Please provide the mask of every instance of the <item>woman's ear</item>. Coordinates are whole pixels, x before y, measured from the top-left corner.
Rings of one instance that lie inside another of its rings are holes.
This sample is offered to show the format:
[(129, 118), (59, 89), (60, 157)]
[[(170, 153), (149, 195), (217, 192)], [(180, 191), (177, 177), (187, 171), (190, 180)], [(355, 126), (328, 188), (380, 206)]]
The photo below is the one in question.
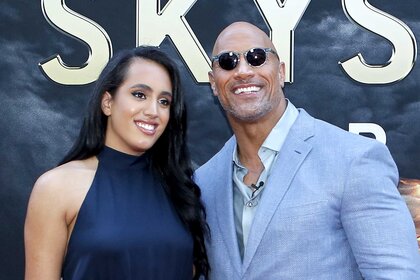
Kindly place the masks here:
[(101, 102), (101, 107), (103, 112), (106, 116), (110, 116), (111, 114), (112, 101), (113, 101), (111, 94), (107, 91), (103, 94)]

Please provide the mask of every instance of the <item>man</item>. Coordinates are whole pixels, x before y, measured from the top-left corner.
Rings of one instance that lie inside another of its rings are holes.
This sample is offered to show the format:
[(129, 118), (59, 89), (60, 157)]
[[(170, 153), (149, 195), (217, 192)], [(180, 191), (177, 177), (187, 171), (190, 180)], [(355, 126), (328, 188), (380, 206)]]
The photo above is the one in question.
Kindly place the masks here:
[(248, 279), (323, 279), (420, 279), (420, 263), (413, 222), (406, 206), (397, 189), (398, 171), (386, 146), (375, 140), (350, 133), (312, 117), (302, 109), (297, 109), (283, 94), (285, 67), (267, 35), (255, 26), (244, 22), (237, 22), (224, 29), (218, 37), (213, 50), (212, 68), (209, 77), (212, 89), (225, 111), (234, 135), (212, 159), (196, 171), (195, 177), (202, 190), (203, 199), (206, 205), (211, 238), (207, 248), (212, 270), (210, 279), (223, 280)]

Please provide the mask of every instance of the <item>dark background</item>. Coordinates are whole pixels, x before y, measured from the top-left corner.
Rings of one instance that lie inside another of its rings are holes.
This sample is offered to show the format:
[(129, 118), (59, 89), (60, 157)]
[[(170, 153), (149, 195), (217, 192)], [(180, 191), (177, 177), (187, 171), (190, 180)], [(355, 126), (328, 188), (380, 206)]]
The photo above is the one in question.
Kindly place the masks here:
[[(56, 165), (70, 147), (77, 134), (85, 106), (93, 85), (79, 86), (67, 86), (56, 84), (44, 76), (38, 67), (38, 63), (58, 53), (68, 65), (82, 65), (86, 60), (89, 51), (85, 45), (53, 28), (45, 19), (42, 13), (40, 1), (3, 0), (0, 4), (0, 124), (1, 131), (0, 150), (0, 279), (23, 279), (24, 265), (23, 229), (27, 203), (33, 184), (38, 176)], [(399, 168), (401, 177), (419, 178), (420, 150), (417, 144), (420, 134), (420, 124), (417, 120), (420, 113), (420, 68), (416, 65), (408, 77), (394, 84), (374, 86), (360, 84), (351, 80), (340, 68), (338, 63), (360, 52), (369, 64), (384, 64), (392, 55), (392, 48), (388, 41), (351, 23), (344, 14), (340, 1), (322, 0), (312, 0), (295, 31), (295, 54), (294, 83), (286, 85), (285, 93), (296, 106), (305, 108), (310, 114), (335, 124), (347, 130), (350, 122), (373, 122), (383, 127), (387, 135), (387, 144)], [(208, 84), (196, 84), (169, 39), (160, 45), (176, 59), (183, 74), (183, 83), (188, 104), (189, 126), (189, 144), (195, 166), (201, 165), (213, 155), (230, 136), (231, 132), (217, 102), (213, 97)], [(253, 0), (198, 0), (186, 17), (207, 53), (211, 53), (212, 45), (219, 31), (228, 24), (238, 20), (247, 20), (267, 30)], [(114, 53), (123, 48), (136, 47), (136, 1), (86, 0), (66, 0), (67, 7), (99, 23), (107, 32), (112, 42)], [(387, 1), (383, 0), (370, 0), (370, 4), (400, 19), (411, 28), (419, 45), (420, 31), (420, 2), (416, 0)]]

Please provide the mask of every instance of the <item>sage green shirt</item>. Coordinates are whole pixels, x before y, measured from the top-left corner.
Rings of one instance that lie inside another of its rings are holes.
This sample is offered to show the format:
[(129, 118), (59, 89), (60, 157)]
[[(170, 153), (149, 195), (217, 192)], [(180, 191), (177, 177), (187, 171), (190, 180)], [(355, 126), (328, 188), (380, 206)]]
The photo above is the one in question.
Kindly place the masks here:
[(297, 108), (287, 99), (288, 103), (285, 112), (269, 134), (260, 148), (258, 154), (264, 167), (264, 169), (256, 183), (257, 187), (262, 181), (264, 185), (255, 191), (251, 188), (243, 183), (243, 178), (248, 172), (246, 168), (240, 163), (236, 146), (233, 153), (233, 200), (235, 225), (240, 253), (243, 260), (244, 253), (254, 217), (263, 193), (266, 186), (269, 181), (270, 170), (273, 165), (291, 127), (299, 114)]

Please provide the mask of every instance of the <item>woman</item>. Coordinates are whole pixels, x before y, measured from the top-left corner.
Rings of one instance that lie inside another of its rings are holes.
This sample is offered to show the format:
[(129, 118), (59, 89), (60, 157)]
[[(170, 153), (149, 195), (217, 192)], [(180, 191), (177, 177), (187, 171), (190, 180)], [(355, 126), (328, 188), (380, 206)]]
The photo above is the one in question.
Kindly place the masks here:
[(192, 179), (192, 170), (186, 144), (186, 115), (178, 71), (174, 64), (165, 54), (155, 47), (139, 47), (132, 50), (123, 51), (111, 59), (98, 78), (79, 136), (74, 146), (59, 166), (43, 174), (36, 182), (30, 198), (25, 226), (26, 279), (85, 279), (196, 279), (201, 275), (207, 276), (209, 268), (204, 243), (207, 227), (199, 189)]

